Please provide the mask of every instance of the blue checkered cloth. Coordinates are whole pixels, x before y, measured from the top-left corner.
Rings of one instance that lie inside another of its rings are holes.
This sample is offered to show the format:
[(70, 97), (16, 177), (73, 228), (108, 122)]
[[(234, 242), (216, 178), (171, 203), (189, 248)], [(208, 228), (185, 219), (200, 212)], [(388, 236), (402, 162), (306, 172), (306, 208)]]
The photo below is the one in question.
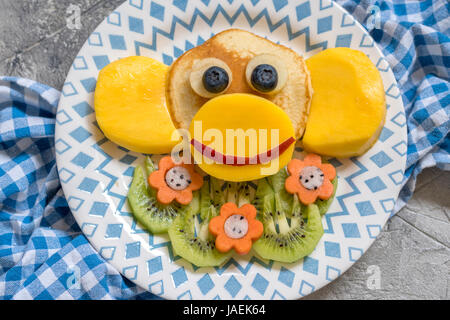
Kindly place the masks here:
[(369, 1), (340, 0), (335, 1), (341, 5), (361, 23), (366, 27), (383, 52), (393, 71), (401, 91), (407, 118), (408, 140), (407, 159), (405, 177), (399, 198), (393, 212), (398, 212), (411, 197), (415, 188), (417, 175), (425, 168), (435, 166), (445, 170), (450, 170), (450, 89), (449, 81), (450, 77), (450, 2), (446, 0), (399, 1)]
[[(158, 298), (124, 278), (95, 251), (81, 232), (70, 212), (59, 182), (55, 161), (54, 144), (54, 124), (59, 92), (49, 87), (30, 80), (0, 76), (0, 299), (154, 299)], [(450, 4), (447, 0), (401, 1), (346, 1), (339, 1), (358, 21), (365, 25), (384, 53), (393, 70), (400, 87), (407, 115), (408, 137), (407, 167), (404, 184), (394, 211), (398, 211), (412, 195), (417, 175), (426, 167), (437, 166), (444, 170), (450, 170), (450, 143), (449, 139), (450, 115), (450, 89), (449, 81), (450, 59), (449, 18)]]

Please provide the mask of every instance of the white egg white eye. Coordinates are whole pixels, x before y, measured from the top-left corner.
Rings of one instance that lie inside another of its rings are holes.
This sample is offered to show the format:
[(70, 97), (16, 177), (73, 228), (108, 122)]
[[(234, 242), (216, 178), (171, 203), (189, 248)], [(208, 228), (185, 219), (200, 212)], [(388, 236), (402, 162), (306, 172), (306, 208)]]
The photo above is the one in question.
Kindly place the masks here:
[(229, 87), (232, 81), (232, 74), (231, 70), (226, 63), (219, 59), (215, 58), (203, 58), (205, 59), (198, 60), (194, 62), (189, 78), (191, 87), (195, 93), (204, 98), (212, 98), (225, 92)]
[(288, 73), (284, 62), (277, 56), (270, 54), (261, 54), (252, 58), (247, 65), (245, 74), (248, 85), (254, 90), (264, 94), (274, 94), (283, 89), (288, 79)]
[(185, 168), (181, 166), (176, 166), (168, 170), (165, 176), (165, 180), (168, 186), (172, 189), (177, 191), (186, 189), (190, 184), (191, 182), (191, 176), (188, 170)]

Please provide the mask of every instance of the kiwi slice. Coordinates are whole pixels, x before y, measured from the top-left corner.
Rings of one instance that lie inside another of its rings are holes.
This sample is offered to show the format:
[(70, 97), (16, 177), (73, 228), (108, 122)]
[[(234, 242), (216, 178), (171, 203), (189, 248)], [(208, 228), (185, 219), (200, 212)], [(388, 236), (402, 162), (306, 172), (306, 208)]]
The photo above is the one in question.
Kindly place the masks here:
[(210, 182), (211, 177), (209, 176), (205, 176), (204, 183), (201, 189), (200, 190), (200, 216), (202, 220), (206, 219), (210, 212), (210, 208), (211, 206), (215, 207), (214, 202), (211, 197)]
[[(206, 180), (209, 180), (210, 185), (209, 190), (210, 197), (207, 201), (205, 196), (207, 191), (205, 190), (205, 194), (201, 198), (201, 203), (207, 203), (208, 201), (215, 206), (216, 210), (219, 211), (221, 206), (227, 202), (233, 202), (239, 207), (247, 203), (249, 203), (255, 198), (256, 187), (255, 183), (251, 181), (247, 182), (229, 182), (211, 177), (207, 176)], [(203, 210), (202, 212), (202, 218), (204, 215)]]
[(285, 190), (285, 181), (289, 176), (285, 166), (281, 169), (275, 174), (271, 176), (267, 177), (269, 183), (275, 193), (277, 193), (283, 190)]
[(291, 218), (292, 214), (292, 210), (291, 210), (293, 203), (295, 197), (287, 192), (285, 188), (285, 181), (289, 176), (287, 172), (286, 168), (283, 168), (276, 174), (268, 177), (269, 184), (272, 186), (273, 191), (276, 195), (275, 199), (277, 202), (279, 211), (283, 211), (287, 218)]
[(256, 185), (254, 183), (250, 182), (241, 182), (238, 184), (237, 193), (238, 191), (237, 201), (236, 203), (238, 207), (240, 207), (244, 205), (252, 202), (255, 196), (256, 189)]
[(327, 212), (333, 201), (334, 200), (338, 184), (338, 180), (337, 176), (332, 180), (333, 188), (333, 192), (330, 198), (326, 200), (318, 199), (315, 203), (318, 207), (321, 215), (323, 215)]
[(147, 177), (154, 171), (156, 170), (155, 166), (152, 161), (150, 157), (146, 155), (144, 163), (145, 170)]
[(263, 206), (265, 205), (265, 197), (272, 196), (273, 196), (273, 190), (268, 181), (266, 178), (263, 178), (258, 181), (255, 197), (253, 203), (255, 206), (258, 212), (263, 210)]
[(218, 210), (225, 203), (227, 202), (227, 193), (228, 187), (227, 189), (228, 184), (224, 181), (219, 179), (217, 179), (211, 176), (210, 179), (210, 195), (211, 199)]
[[(262, 179), (258, 183), (254, 204), (258, 211), (258, 217), (264, 226), (264, 234), (253, 244), (253, 249), (263, 258), (277, 261), (290, 263), (298, 260), (311, 253), (324, 233), (321, 220), (321, 216), (317, 205), (313, 204), (306, 207), (301, 205), (296, 195), (290, 195), (280, 186), (284, 186), (284, 181), (287, 176), (283, 168), (281, 171), (274, 176)], [(307, 221), (303, 218), (307, 217)]]
[(236, 182), (226, 182), (227, 190), (227, 202), (231, 202), (237, 204), (238, 202), (238, 183)]
[[(210, 180), (205, 180), (200, 193), (196, 193), (192, 201), (184, 210), (184, 214), (177, 217), (169, 228), (168, 233), (175, 253), (198, 267), (202, 267), (219, 266), (231, 257), (231, 251), (227, 253), (221, 253), (215, 247), (215, 237), (208, 232), (209, 221), (219, 213), (216, 207), (211, 201), (210, 189), (211, 185)], [(209, 206), (205, 205), (209, 202)], [(208, 199), (201, 199), (205, 197)]]
[(182, 210), (183, 206), (174, 202), (170, 204), (166, 205), (159, 203), (156, 198), (156, 191), (148, 186), (147, 188), (146, 177), (156, 169), (148, 156), (145, 161), (146, 175), (140, 165), (135, 168), (132, 182), (128, 192), (128, 201), (131, 207), (134, 218), (147, 230), (154, 234), (165, 233), (176, 217)]

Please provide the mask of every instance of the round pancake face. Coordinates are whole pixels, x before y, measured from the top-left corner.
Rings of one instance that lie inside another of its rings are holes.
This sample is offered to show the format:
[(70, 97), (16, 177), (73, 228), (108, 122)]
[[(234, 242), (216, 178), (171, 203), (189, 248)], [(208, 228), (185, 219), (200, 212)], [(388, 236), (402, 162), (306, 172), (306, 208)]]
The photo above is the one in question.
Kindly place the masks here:
[[(300, 138), (303, 134), (306, 124), (312, 92), (309, 75), (302, 57), (293, 51), (287, 48), (243, 30), (231, 29), (218, 34), (201, 45), (188, 51), (176, 60), (169, 71), (167, 90), (166, 94), (169, 110), (176, 127), (189, 130), (193, 139), (196, 132), (198, 139), (191, 141), (194, 159), (204, 171), (213, 176), (229, 181), (243, 181), (257, 179), (275, 173), (291, 159), (296, 139)], [(202, 94), (202, 79), (192, 80), (193, 76), (197, 76), (199, 66), (204, 67), (199, 74), (204, 74), (209, 60), (220, 61), (217, 65), (230, 74), (223, 91), (210, 95)], [(275, 84), (276, 89), (266, 92), (256, 90), (251, 78), (252, 70), (248, 70), (249, 66), (264, 64), (275, 67), (280, 82)], [(227, 130), (234, 133), (243, 132), (243, 137), (249, 144), (242, 150), (226, 148), (227, 135)], [(194, 120), (202, 122), (202, 132), (208, 137), (198, 137), (199, 130), (194, 133)], [(209, 136), (214, 129), (222, 133), (222, 139), (211, 140)], [(255, 137), (248, 130), (256, 132), (256, 152), (251, 146), (250, 136)], [(237, 164), (231, 161), (218, 161), (220, 157), (227, 159), (233, 158), (245, 162)], [(213, 152), (217, 157), (202, 156), (203, 151)], [(272, 157), (263, 157), (268, 153)], [(217, 161), (211, 163), (212, 158)]]

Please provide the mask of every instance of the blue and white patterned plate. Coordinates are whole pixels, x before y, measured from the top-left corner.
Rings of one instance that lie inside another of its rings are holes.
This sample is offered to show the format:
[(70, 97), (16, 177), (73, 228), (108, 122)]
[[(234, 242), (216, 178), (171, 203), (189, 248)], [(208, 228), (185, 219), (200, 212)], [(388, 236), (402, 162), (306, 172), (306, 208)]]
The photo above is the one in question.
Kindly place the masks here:
[[(406, 161), (406, 132), (404, 108), (394, 76), (382, 54), (366, 31), (338, 5), (327, 0), (316, 1), (260, 0), (197, 1), (185, 0), (129, 0), (108, 16), (90, 36), (75, 59), (64, 86), (57, 114), (56, 139), (57, 164), (64, 192), (70, 207), (83, 232), (100, 254), (130, 280), (158, 295), (172, 299), (292, 299), (307, 295), (337, 278), (359, 259), (372, 243), (388, 219), (400, 189)], [(93, 108), (93, 94), (99, 70), (112, 61), (132, 55), (145, 55), (170, 64), (185, 51), (200, 44), (216, 33), (231, 27), (246, 29), (292, 48), (307, 58), (326, 48), (338, 46), (346, 46), (361, 50), (367, 54), (380, 71), (385, 88), (388, 108), (385, 126), (377, 143), (365, 154), (359, 158), (332, 160), (338, 171), (339, 186), (336, 198), (329, 211), (323, 218), (325, 233), (314, 252), (302, 261), (292, 264), (286, 264), (264, 260), (251, 253), (243, 257), (235, 257), (219, 268), (197, 268), (178, 256), (174, 256), (167, 236), (154, 236), (141, 229), (133, 220), (126, 199), (127, 192), (134, 166), (142, 164), (143, 156), (120, 147), (106, 139), (97, 125)]]

